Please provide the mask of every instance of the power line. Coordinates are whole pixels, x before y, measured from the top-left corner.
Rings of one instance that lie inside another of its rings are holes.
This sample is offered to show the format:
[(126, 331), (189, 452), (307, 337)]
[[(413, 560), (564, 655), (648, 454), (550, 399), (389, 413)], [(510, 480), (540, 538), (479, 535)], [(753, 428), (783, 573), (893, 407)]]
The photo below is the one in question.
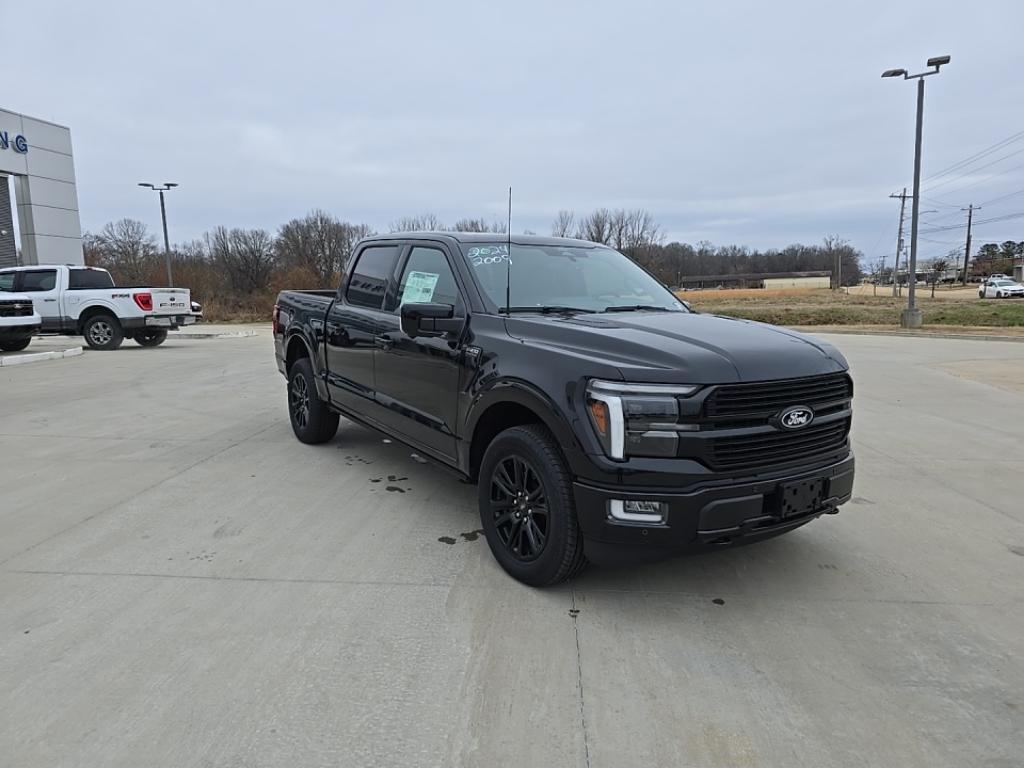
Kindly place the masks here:
[(1017, 195), (1024, 194), (1024, 189), (1022, 189), (1017, 191), (1006, 194), (988, 201), (981, 205), (988, 205)]
[(951, 178), (928, 187), (929, 192), (933, 190), (966, 177), (986, 168), (990, 167), (1014, 156), (1024, 153), (1024, 148), (1022, 148), (979, 167), (973, 169), (963, 174), (956, 175)]
[(925, 181), (929, 181), (940, 177), (954, 171), (959, 170), (973, 162), (1001, 149), (1006, 146), (1024, 137), (1024, 130), (1012, 135), (994, 144), (987, 148), (945, 168), (926, 178)]
[(939, 205), (954, 208), (960, 208), (956, 204), (944, 202), (926, 197), (922, 195), (922, 199), (927, 202), (931, 204)]
[(1004, 170), (990, 175), (985, 178), (976, 181), (953, 190), (953, 192), (958, 194), (977, 185), (986, 183), (1006, 174), (1019, 169), (1024, 168), (1024, 163), (1020, 164)]
[[(973, 222), (974, 226), (993, 223), (1024, 217), (1024, 212), (1017, 212), (1015, 213), (1002, 215), (979, 220)], [(950, 225), (941, 227), (937, 227), (922, 231), (926, 234), (934, 234), (945, 231), (951, 231), (965, 228), (968, 224), (960, 224), (958, 225)], [(973, 206), (976, 211), (978, 206)]]

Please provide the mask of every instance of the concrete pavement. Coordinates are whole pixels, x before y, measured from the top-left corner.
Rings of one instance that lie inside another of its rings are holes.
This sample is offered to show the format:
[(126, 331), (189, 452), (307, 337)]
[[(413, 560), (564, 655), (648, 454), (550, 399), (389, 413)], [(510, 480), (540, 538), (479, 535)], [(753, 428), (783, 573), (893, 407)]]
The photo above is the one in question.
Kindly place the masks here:
[(173, 339), (154, 351), (137, 347), (0, 370), (0, 766), (785, 766), (1018, 766), (1024, 751), (1024, 507), (1019, 477), (1024, 455), (1024, 346), (989, 342), (849, 336), (831, 337), (855, 367), (858, 474), (855, 499), (840, 512), (766, 544), (632, 569), (590, 569), (571, 584), (542, 592), (522, 587), (499, 571), (478, 531), (474, 489), (410, 457), (410, 451), (347, 422), (328, 446), (303, 446), (290, 433), (269, 336), (209, 340)]

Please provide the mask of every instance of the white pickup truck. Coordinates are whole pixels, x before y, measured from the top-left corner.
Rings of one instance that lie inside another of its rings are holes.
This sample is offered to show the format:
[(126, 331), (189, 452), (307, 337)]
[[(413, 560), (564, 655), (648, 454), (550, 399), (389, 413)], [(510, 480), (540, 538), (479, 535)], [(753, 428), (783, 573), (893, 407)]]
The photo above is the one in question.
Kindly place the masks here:
[(158, 347), (167, 337), (168, 331), (196, 322), (189, 290), (181, 288), (117, 287), (108, 271), (99, 268), (64, 265), (40, 265), (0, 269), (0, 289), (30, 296), (41, 319), (41, 334), (81, 335), (92, 349), (116, 350), (127, 337), (146, 347)]
[(39, 332), (41, 325), (41, 317), (35, 310), (32, 300), (28, 295), (12, 293), (8, 284), (10, 280), (0, 275), (0, 350), (7, 352), (24, 350), (29, 344), (33, 335)]

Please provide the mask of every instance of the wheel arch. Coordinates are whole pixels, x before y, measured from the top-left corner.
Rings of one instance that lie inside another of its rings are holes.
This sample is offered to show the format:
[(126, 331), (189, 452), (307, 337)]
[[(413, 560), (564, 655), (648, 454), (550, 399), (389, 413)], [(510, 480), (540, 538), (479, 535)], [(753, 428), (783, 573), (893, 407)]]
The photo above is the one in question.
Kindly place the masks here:
[(553, 434), (570, 468), (574, 468), (579, 452), (578, 442), (567, 417), (545, 394), (522, 380), (505, 380), (491, 387), (473, 402), (466, 422), (467, 448), (464, 459), (464, 470), (471, 480), (476, 481), (482, 459), (487, 447), (496, 436), (506, 429), (524, 424), (534, 423), (543, 425)]
[(312, 345), (304, 333), (299, 330), (295, 330), (289, 334), (285, 342), (285, 375), (289, 376), (293, 363), (302, 358), (309, 358), (313, 372), (316, 390), (319, 398), (325, 402), (329, 401), (329, 395), (325, 381)]
[(123, 326), (115, 311), (112, 307), (102, 304), (91, 304), (80, 311), (76, 324), (77, 332), (80, 335), (84, 333), (85, 324), (91, 319), (98, 315), (106, 315), (113, 319), (123, 331)]

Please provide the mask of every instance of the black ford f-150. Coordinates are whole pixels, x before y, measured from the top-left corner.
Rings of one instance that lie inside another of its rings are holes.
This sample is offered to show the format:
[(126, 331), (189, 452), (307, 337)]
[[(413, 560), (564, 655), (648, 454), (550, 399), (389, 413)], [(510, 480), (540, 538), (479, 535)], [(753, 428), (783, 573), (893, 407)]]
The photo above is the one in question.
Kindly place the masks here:
[(852, 491), (855, 464), (849, 441), (853, 387), (845, 359), (835, 348), (814, 338), (764, 324), (695, 313), (634, 262), (607, 246), (571, 239), (455, 233), (401, 233), (362, 240), (346, 266), (338, 291), (283, 291), (273, 311), (277, 366), (286, 377), (292, 430), (303, 443), (323, 443), (335, 436), (340, 414), (394, 437), (478, 484), (481, 524), (494, 557), (514, 577), (532, 586), (550, 585), (574, 575), (588, 561), (641, 561), (755, 541), (792, 530), (848, 501)]

